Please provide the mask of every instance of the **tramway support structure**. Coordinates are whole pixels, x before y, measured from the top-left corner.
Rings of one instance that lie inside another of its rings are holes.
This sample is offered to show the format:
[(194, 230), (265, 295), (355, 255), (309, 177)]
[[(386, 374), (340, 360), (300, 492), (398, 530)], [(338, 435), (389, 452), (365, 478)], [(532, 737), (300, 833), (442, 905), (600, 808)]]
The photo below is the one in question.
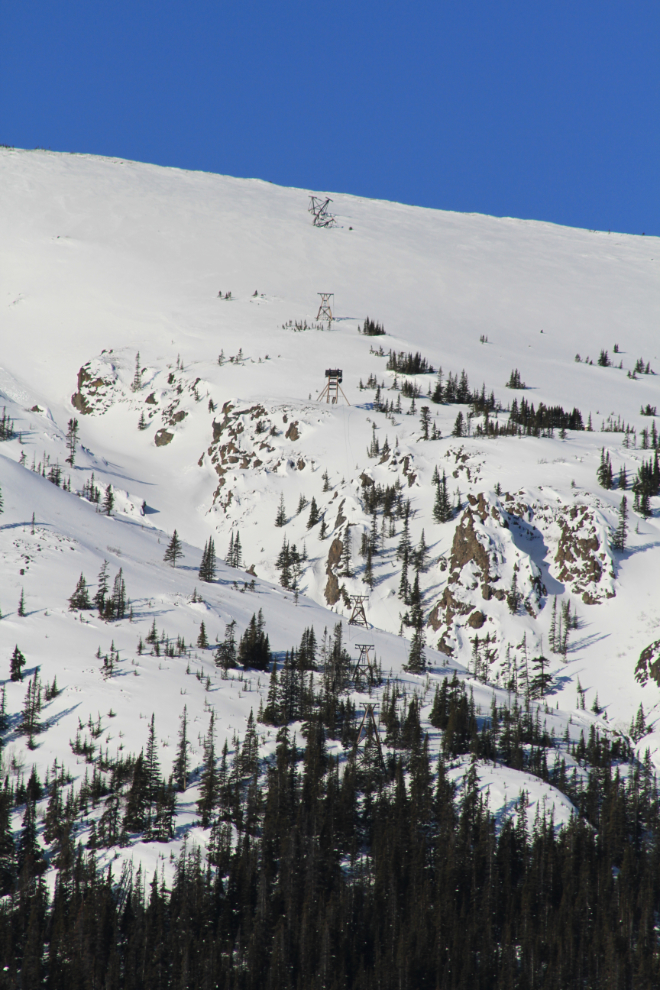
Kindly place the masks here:
[(351, 758), (357, 766), (361, 764), (364, 770), (370, 762), (372, 767), (374, 762), (371, 752), (375, 742), (376, 752), (376, 758), (375, 762), (381, 772), (385, 770), (385, 764), (379, 732), (373, 705), (367, 704), (365, 710), (351, 754)]
[(353, 670), (353, 678), (356, 682), (363, 676), (371, 680), (375, 677), (376, 672), (375, 667), (375, 644), (356, 643), (359, 654)]
[(322, 401), (325, 399), (327, 403), (337, 404), (340, 393), (349, 406), (350, 403), (341, 387), (341, 383), (343, 379), (343, 373), (341, 369), (326, 369), (325, 374), (327, 381), (325, 386), (318, 397), (318, 401)]
[(333, 319), (332, 306), (334, 306), (334, 293), (319, 292), (316, 294), (320, 296), (321, 300), (317, 314), (316, 321), (327, 320), (329, 330), (331, 327), (332, 321)]
[(310, 202), (308, 208), (313, 217), (312, 222), (314, 226), (326, 228), (334, 227), (336, 224), (336, 219), (329, 211), (329, 206), (332, 201), (329, 197), (322, 198), (310, 195)]
[(349, 625), (359, 625), (368, 628), (368, 623), (365, 611), (364, 603), (368, 601), (368, 595), (349, 595), (352, 608), (352, 613), (349, 621)]

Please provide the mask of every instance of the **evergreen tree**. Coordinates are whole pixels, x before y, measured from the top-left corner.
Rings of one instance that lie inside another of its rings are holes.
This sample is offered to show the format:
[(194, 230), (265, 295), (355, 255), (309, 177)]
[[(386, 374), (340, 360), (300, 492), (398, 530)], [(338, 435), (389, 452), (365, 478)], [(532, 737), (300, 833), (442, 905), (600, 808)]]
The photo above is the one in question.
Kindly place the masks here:
[(363, 580), (371, 590), (373, 590), (374, 584), (374, 579), (372, 559), (373, 552), (371, 541), (368, 541), (365, 565)]
[(310, 512), (307, 523), (307, 529), (310, 529), (318, 523), (320, 516), (317, 504), (314, 496), (311, 501), (310, 508)]
[(145, 831), (149, 824), (147, 809), (147, 796), (148, 786), (145, 772), (144, 755), (141, 751), (134, 764), (131, 786), (127, 798), (126, 809), (123, 822), (123, 829), (125, 833), (139, 833)]
[(425, 639), (423, 630), (415, 628), (411, 641), (406, 668), (410, 673), (422, 673), (426, 667), (425, 644)]
[(547, 689), (552, 682), (552, 676), (546, 670), (548, 660), (542, 655), (532, 660), (532, 665), (534, 672), (531, 682), (531, 687), (532, 695), (537, 698), (541, 698), (545, 696)]
[(175, 568), (177, 561), (183, 554), (181, 542), (175, 529), (164, 555), (164, 561), (170, 563)]
[(217, 805), (219, 796), (219, 780), (215, 754), (215, 714), (212, 710), (208, 732), (204, 742), (204, 749), (203, 764), (200, 781), (200, 796), (197, 804), (197, 808), (200, 815), (202, 828), (206, 828), (210, 826), (213, 813)]
[(147, 819), (150, 825), (154, 806), (156, 802), (162, 781), (157, 749), (157, 742), (155, 732), (155, 717), (153, 713), (149, 728), (146, 753), (144, 759), (144, 788)]
[(457, 437), (461, 437), (465, 435), (464, 419), (463, 415), (461, 411), (459, 411), (456, 418), (452, 432), (452, 436)]
[(120, 620), (125, 617), (127, 604), (126, 589), (125, 582), (123, 578), (123, 570), (121, 567), (114, 580), (112, 592), (110, 596), (106, 598), (103, 613), (103, 617), (108, 620), (116, 619)]
[(429, 550), (425, 540), (424, 529), (422, 532), (419, 543), (413, 554), (413, 565), (417, 576), (420, 572), (425, 573), (428, 569), (428, 562)]
[(24, 590), (22, 587), (18, 605), (17, 613), (19, 617), (26, 617), (26, 610), (25, 601)]
[(187, 735), (187, 707), (184, 706), (180, 721), (178, 746), (174, 764), (174, 780), (176, 788), (179, 792), (183, 792), (187, 789), (190, 763), (189, 750), (190, 745)]
[(611, 542), (613, 549), (622, 552), (625, 550), (627, 539), (627, 523), (628, 513), (626, 495), (622, 496), (619, 511), (619, 521)]
[(204, 649), (208, 648), (209, 644), (205, 628), (205, 624), (202, 620), (200, 627), (200, 629), (197, 640), (197, 645), (200, 649)]
[(134, 393), (140, 390), (142, 386), (141, 375), (140, 360), (140, 356), (139, 351), (136, 355), (135, 364), (135, 368), (133, 380), (131, 385), (131, 389)]
[(601, 459), (599, 467), (597, 471), (597, 478), (600, 485), (606, 489), (611, 489), (613, 485), (613, 475), (611, 462), (609, 452), (606, 454), (603, 447), (601, 453)]
[(427, 406), (422, 406), (420, 413), (420, 422), (422, 434), (422, 438), (425, 440), (429, 440), (429, 434), (431, 418), (430, 415), (430, 408)]
[(105, 490), (103, 501), (103, 510), (106, 515), (111, 515), (114, 505), (114, 495), (111, 484), (108, 484)]
[(94, 608), (90, 598), (86, 580), (82, 571), (73, 594), (69, 599), (69, 608), (72, 610), (88, 610)]
[(275, 526), (279, 528), (285, 526), (287, 521), (283, 494), (281, 492), (275, 522)]
[(66, 437), (66, 445), (69, 452), (66, 462), (73, 467), (75, 463), (75, 457), (79, 426), (77, 418), (72, 418), (68, 421), (68, 425)]
[(101, 615), (104, 612), (108, 590), (108, 562), (104, 560), (99, 573), (96, 593), (94, 597), (94, 605), (98, 610)]
[(245, 669), (252, 668), (260, 670), (267, 670), (271, 663), (271, 654), (268, 636), (265, 632), (265, 625), (261, 608), (257, 615), (253, 614), (249, 624), (239, 642), (238, 659)]
[(10, 677), (11, 681), (18, 681), (22, 680), (22, 670), (26, 663), (25, 657), (16, 644), (10, 660)]
[(225, 670), (237, 667), (236, 658), (236, 645), (235, 632), (236, 620), (231, 620), (226, 626), (224, 639), (219, 645), (215, 654), (215, 664)]
[(242, 550), (240, 538), (240, 532), (237, 530), (234, 542), (233, 553), (233, 562), (232, 566), (236, 568), (241, 568), (243, 564), (242, 555)]
[(199, 570), (199, 579), (207, 583), (211, 583), (215, 580), (216, 572), (216, 559), (214, 541), (210, 536), (205, 545)]
[(445, 470), (437, 485), (433, 513), (433, 517), (436, 522), (443, 523), (452, 519), (453, 513), (447, 490), (447, 482)]
[(553, 605), (551, 617), (551, 622), (549, 634), (549, 645), (552, 652), (559, 652), (557, 645), (558, 628), (557, 625), (557, 597), (556, 594), (553, 598)]
[(345, 529), (342, 547), (341, 562), (341, 576), (352, 577), (351, 549), (351, 543), (350, 524), (347, 524)]

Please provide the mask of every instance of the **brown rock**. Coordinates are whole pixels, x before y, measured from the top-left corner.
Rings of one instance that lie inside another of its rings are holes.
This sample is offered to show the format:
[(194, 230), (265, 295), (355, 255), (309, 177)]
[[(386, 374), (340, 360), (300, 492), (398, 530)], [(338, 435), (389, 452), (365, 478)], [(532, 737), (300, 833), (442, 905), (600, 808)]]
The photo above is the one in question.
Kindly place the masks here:
[(155, 445), (158, 447), (166, 445), (171, 442), (173, 438), (173, 434), (164, 429), (161, 429), (156, 432), (154, 439)]
[(477, 610), (472, 613), (467, 620), (467, 624), (474, 629), (478, 629), (482, 627), (486, 621), (486, 617), (483, 612)]

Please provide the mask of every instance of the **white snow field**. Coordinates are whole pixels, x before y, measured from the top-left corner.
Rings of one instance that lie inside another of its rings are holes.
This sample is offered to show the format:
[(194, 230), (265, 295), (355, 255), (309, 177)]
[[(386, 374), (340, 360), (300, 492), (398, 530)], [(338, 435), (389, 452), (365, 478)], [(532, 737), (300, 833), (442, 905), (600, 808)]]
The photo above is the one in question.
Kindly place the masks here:
[[(0, 149), (0, 405), (13, 422), (14, 437), (0, 442), (0, 609), (0, 669), (10, 721), (3, 748), (3, 774), (27, 777), (34, 764), (42, 779), (55, 760), (69, 769), (77, 786), (94, 767), (71, 749), (78, 730), (111, 754), (140, 752), (154, 713), (162, 768), (169, 776), (184, 704), (190, 720), (193, 766), (199, 767), (211, 709), (215, 711), (218, 750), (226, 737), (231, 753), (268, 690), (268, 672), (218, 669), (212, 649), (194, 648), (202, 620), (213, 648), (233, 619), (238, 637), (260, 608), (277, 662), (311, 625), (319, 638), (342, 620), (346, 646), (373, 642), (384, 672), (419, 694), (433, 751), (441, 737), (427, 722), (435, 686), (457, 670), (486, 716), (494, 693), (502, 705), (514, 686), (525, 694), (530, 659), (545, 654), (552, 679), (546, 697), (532, 701), (557, 737), (598, 731), (625, 734), (642, 703), (650, 731), (635, 744), (660, 766), (659, 691), (654, 677), (634, 677), (641, 651), (660, 640), (660, 497), (650, 498), (650, 516), (634, 510), (631, 485), (641, 464), (653, 458), (654, 417), (639, 410), (660, 405), (660, 245), (657, 238), (563, 228), (551, 224), (429, 210), (332, 193), (335, 228), (312, 226), (306, 190), (84, 155)], [(416, 548), (423, 531), (430, 557), (420, 575), (425, 621), (427, 672), (405, 672), (410, 641), (397, 554), (404, 518), (377, 516), (379, 551), (373, 557), (373, 589), (366, 584), (361, 535), (370, 531), (369, 493), (396, 484), (410, 505), (410, 538)], [(439, 369), (493, 395), (502, 411), (489, 417), (504, 427), (512, 400), (580, 410), (586, 429), (523, 437), (476, 435), (484, 420), (467, 405), (431, 402)], [(567, 797), (532, 775), (482, 763), (478, 774), (493, 811), (510, 814), (524, 789), (532, 812), (552, 809), (558, 826), (573, 812)], [(197, 821), (195, 780), (178, 798), (175, 839), (170, 844), (136, 842), (100, 855), (157, 864), (187, 841), (204, 846), (209, 837)], [(81, 571), (93, 595), (104, 559), (112, 581), (121, 567), (133, 615), (117, 622), (68, 608)], [(61, 693), (44, 706), (34, 750), (18, 725), (29, 678), (37, 671), (44, 686), (56, 677)], [(155, 619), (158, 631), (193, 645), (188, 657), (137, 654)], [(282, 588), (276, 562), (284, 540), (307, 553), (296, 590)], [(554, 602), (578, 617), (563, 654), (549, 649)], [(421, 352), (434, 374), (404, 375), (386, 369), (388, 351)], [(327, 368), (342, 368), (346, 403), (318, 403)], [(436, 467), (458, 512), (444, 524), (433, 521)], [(203, 546), (212, 536), (220, 559), (216, 581), (204, 584), (197, 575)], [(610, 546), (623, 493), (629, 502), (629, 543), (623, 553)], [(629, 489), (600, 487), (596, 474), (604, 447), (616, 477), (626, 468)], [(81, 493), (93, 475), (102, 494), (110, 484), (116, 501), (109, 517)], [(349, 594), (368, 594), (369, 630), (349, 625)], [(22, 683), (9, 681), (9, 658), (17, 644), (27, 660)], [(175, 569), (162, 560), (175, 527), (185, 553)], [(338, 557), (349, 524), (352, 542), (352, 577), (342, 575)], [(333, 292), (333, 323), (316, 324), (320, 292)], [(80, 428), (74, 465), (67, 465), (66, 431), (72, 416)], [(237, 532), (244, 552), (240, 569), (221, 562)], [(258, 724), (263, 758), (273, 750), (277, 730)], [(367, 316), (384, 325), (384, 337), (358, 332)], [(112, 643), (120, 654), (111, 677), (101, 667)], [(353, 700), (377, 708), (385, 685)], [(459, 410), (470, 425), (470, 436), (451, 436)], [(326, 525), (307, 527), (312, 496)], [(420, 387), (413, 414), (399, 387)], [(430, 409), (431, 439), (424, 440), (419, 410)], [(505, 387), (515, 368), (526, 390)], [(288, 522), (274, 526), (281, 495)], [(453, 761), (458, 780), (469, 760)], [(598, 366), (600, 351), (607, 351), (611, 366)], [(26, 615), (17, 614), (22, 589)]]

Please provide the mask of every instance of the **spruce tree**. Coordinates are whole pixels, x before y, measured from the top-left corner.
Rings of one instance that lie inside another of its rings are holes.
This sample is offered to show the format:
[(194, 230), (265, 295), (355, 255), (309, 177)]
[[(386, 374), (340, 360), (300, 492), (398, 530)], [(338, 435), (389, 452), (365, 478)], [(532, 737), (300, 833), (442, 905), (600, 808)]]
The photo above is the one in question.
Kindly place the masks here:
[(18, 681), (22, 680), (22, 670), (26, 663), (25, 657), (16, 645), (11, 657), (10, 664), (10, 677), (11, 681)]
[(459, 411), (456, 418), (452, 432), (452, 436), (456, 437), (460, 437), (464, 436), (465, 432), (463, 413)]
[(98, 610), (100, 614), (104, 613), (108, 588), (108, 561), (104, 560), (99, 573), (97, 584), (97, 590), (94, 599), (94, 605)]
[(114, 579), (112, 593), (106, 600), (105, 607), (103, 613), (104, 618), (120, 620), (125, 617), (127, 604), (126, 591), (125, 583), (123, 577), (123, 569), (120, 569)]
[(187, 735), (187, 707), (184, 706), (180, 721), (178, 746), (174, 764), (174, 780), (176, 788), (179, 792), (183, 792), (187, 789), (190, 759), (188, 750), (190, 745)]
[(235, 632), (236, 620), (231, 620), (226, 626), (224, 639), (219, 645), (215, 654), (215, 664), (225, 670), (237, 667), (236, 656), (236, 643)]
[(134, 764), (132, 780), (127, 799), (123, 827), (124, 833), (138, 833), (144, 831), (148, 826), (149, 822), (147, 812), (147, 781), (145, 771), (143, 750), (141, 751)]
[(616, 531), (613, 536), (611, 544), (614, 549), (620, 552), (625, 550), (627, 539), (627, 524), (628, 512), (626, 495), (622, 496), (619, 510), (619, 519)]
[(320, 518), (319, 510), (314, 496), (311, 501), (310, 508), (310, 512), (307, 523), (307, 529), (310, 529), (317, 524)]
[(200, 629), (197, 640), (197, 645), (200, 649), (204, 649), (208, 648), (209, 644), (205, 628), (205, 624), (202, 620), (200, 627)]
[(183, 554), (181, 546), (181, 542), (175, 529), (164, 555), (164, 561), (170, 563), (174, 567), (176, 567), (176, 562)]
[(347, 524), (345, 529), (343, 542), (341, 558), (342, 567), (341, 572), (342, 576), (351, 577), (352, 575), (351, 552), (351, 543), (350, 524)]
[(232, 566), (236, 568), (241, 568), (243, 564), (242, 553), (242, 548), (240, 538), (240, 532), (237, 530), (234, 542), (233, 553), (233, 562)]
[(199, 570), (199, 579), (207, 583), (211, 583), (215, 580), (216, 572), (216, 559), (214, 541), (210, 536), (205, 545)]
[(66, 445), (69, 452), (66, 462), (73, 467), (75, 463), (75, 457), (78, 434), (78, 421), (76, 418), (72, 418), (68, 421), (68, 425), (66, 437)]
[(140, 390), (142, 386), (141, 375), (140, 360), (140, 356), (139, 351), (136, 355), (135, 364), (135, 368), (133, 380), (131, 385), (131, 389), (134, 393)]
[(239, 643), (238, 654), (238, 661), (246, 668), (252, 668), (260, 670), (268, 670), (271, 664), (271, 654), (268, 636), (265, 632), (265, 624), (261, 608), (256, 616), (254, 613)]
[(108, 484), (105, 490), (103, 501), (103, 510), (106, 515), (111, 515), (114, 505), (114, 495), (111, 484)]
[(200, 796), (196, 806), (201, 818), (201, 824), (203, 828), (209, 828), (211, 820), (219, 798), (219, 781), (215, 755), (215, 714), (212, 710), (208, 732), (204, 742), (204, 749), (203, 764), (200, 781)]
[(422, 406), (420, 413), (420, 422), (422, 433), (422, 438), (425, 440), (429, 440), (429, 433), (431, 417), (430, 416), (430, 408), (427, 406)]
[(281, 493), (277, 512), (275, 520), (275, 526), (279, 528), (283, 527), (287, 523), (286, 516), (284, 497), (282, 493)]
[(22, 617), (26, 617), (26, 611), (25, 602), (24, 589), (22, 588), (19, 600), (17, 612), (18, 616)]
[(363, 580), (371, 590), (373, 590), (374, 584), (374, 579), (372, 559), (373, 551), (371, 541), (368, 542)]
[(411, 641), (406, 668), (410, 673), (421, 673), (426, 669), (425, 638), (423, 628), (415, 628)]
[(599, 467), (597, 471), (597, 478), (600, 485), (606, 489), (611, 489), (613, 484), (613, 476), (611, 462), (609, 452), (606, 454), (603, 447), (601, 450), (601, 459)]
[(446, 473), (443, 471), (442, 479), (439, 479), (436, 490), (436, 496), (433, 511), (433, 517), (435, 522), (442, 523), (452, 520), (453, 512), (447, 490), (447, 484)]
[(73, 594), (69, 599), (69, 606), (70, 610), (85, 610), (92, 609), (93, 605), (90, 599), (86, 580), (82, 571)]
[(145, 800), (149, 822), (150, 822), (153, 810), (161, 784), (161, 771), (158, 757), (157, 742), (155, 732), (155, 715), (152, 713), (149, 729), (146, 753), (144, 759), (144, 776)]

